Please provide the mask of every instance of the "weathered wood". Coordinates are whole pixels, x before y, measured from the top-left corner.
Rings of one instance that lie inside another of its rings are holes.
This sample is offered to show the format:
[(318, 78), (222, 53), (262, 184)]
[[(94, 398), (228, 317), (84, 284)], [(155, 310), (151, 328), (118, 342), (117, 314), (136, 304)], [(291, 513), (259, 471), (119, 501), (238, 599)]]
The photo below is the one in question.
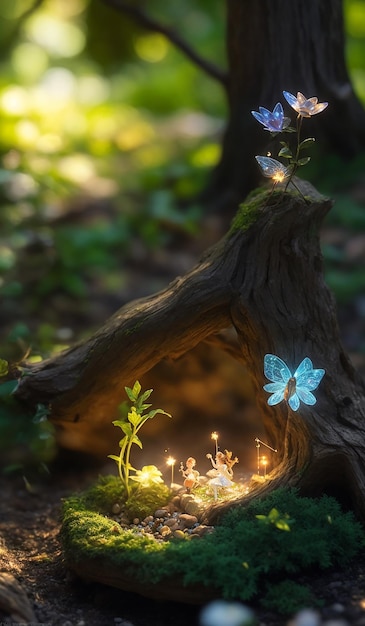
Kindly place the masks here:
[[(51, 419), (63, 430), (63, 444), (68, 445), (68, 435), (73, 439), (72, 446), (77, 446), (86, 430), (102, 433), (121, 397), (125, 385), (129, 385), (163, 359), (173, 359), (205, 340), (218, 342), (248, 366), (268, 440), (278, 451), (278, 464), (264, 489), (281, 484), (298, 484), (306, 493), (335, 492), (365, 518), (365, 387), (346, 355), (340, 341), (334, 298), (324, 282), (319, 237), (321, 224), (332, 203), (303, 185), (306, 202), (297, 194), (277, 192), (271, 195), (263, 191), (243, 205), (226, 236), (205, 254), (198, 265), (184, 277), (178, 278), (165, 290), (153, 296), (131, 303), (120, 310), (88, 341), (32, 368), (30, 375), (21, 378), (16, 396), (29, 403), (49, 402), (52, 408)], [(267, 406), (268, 395), (264, 390), (263, 358), (266, 353), (278, 354), (293, 370), (306, 355), (312, 360), (315, 368), (324, 368), (327, 372), (316, 393), (317, 403), (311, 407), (302, 404), (298, 412), (291, 411), (284, 402), (274, 407)], [(240, 352), (220, 338), (219, 332), (232, 326), (237, 334)], [(288, 419), (288, 438), (284, 443)], [(212, 520), (218, 512), (212, 508)]]

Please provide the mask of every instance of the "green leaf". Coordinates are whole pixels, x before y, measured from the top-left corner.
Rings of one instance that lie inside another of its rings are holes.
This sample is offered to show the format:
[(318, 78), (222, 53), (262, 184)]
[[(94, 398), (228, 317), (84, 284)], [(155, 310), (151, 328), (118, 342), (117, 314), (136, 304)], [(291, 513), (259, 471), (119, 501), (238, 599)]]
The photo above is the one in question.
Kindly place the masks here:
[(315, 142), (315, 138), (311, 137), (308, 138), (304, 140), (299, 144), (299, 148), (305, 147), (309, 147), (309, 145)]
[(275, 508), (274, 508), (270, 510), (268, 517), (271, 520), (269, 521), (275, 522), (280, 516), (280, 515), (279, 511)]
[(171, 414), (168, 413), (161, 409), (157, 409), (150, 411), (146, 416), (145, 414), (145, 418), (150, 419), (151, 419), (157, 414), (162, 414), (172, 417)]
[(148, 389), (150, 390), (146, 390), (142, 395), (140, 399), (141, 402), (143, 402), (148, 399), (153, 391), (153, 389)]
[(305, 157), (298, 160), (297, 164), (300, 166), (306, 165), (311, 159), (311, 157), (307, 156), (309, 157)]
[(150, 403), (146, 403), (148, 404), (142, 404), (140, 407), (140, 411), (142, 412), (146, 410), (153, 405)]
[(125, 387), (125, 390), (127, 395), (130, 400), (130, 401), (134, 403), (136, 399), (133, 394), (133, 390), (131, 388), (127, 387)]
[(3, 359), (0, 359), (0, 377), (7, 375), (9, 370), (9, 365), (7, 361)]
[(275, 525), (278, 529), (286, 531), (290, 531), (290, 528), (288, 523), (283, 519), (280, 519), (275, 522)]
[(134, 383), (134, 385), (132, 390), (133, 396), (134, 394), (135, 399), (138, 399), (139, 393), (140, 395), (141, 387), (141, 386), (138, 380)]
[(124, 432), (126, 436), (130, 438), (132, 435), (132, 428), (130, 424), (128, 423), (124, 423), (121, 427), (123, 432)]
[(118, 464), (120, 459), (119, 456), (114, 455), (110, 454), (109, 456), (108, 454), (108, 458), (109, 458), (116, 461)]
[(112, 424), (118, 427), (123, 428), (123, 426), (126, 424), (125, 420), (116, 420), (112, 422)]
[(278, 156), (282, 156), (281, 157), (290, 159), (293, 156), (291, 151), (288, 147), (284, 147), (279, 151)]
[(128, 412), (128, 419), (130, 423), (134, 426), (136, 426), (140, 421), (140, 416), (137, 412), (135, 407), (132, 407), (130, 412)]
[(133, 444), (134, 443), (141, 449), (143, 448), (142, 443), (138, 436), (134, 434), (131, 440)]
[(120, 440), (118, 445), (122, 448), (122, 447), (128, 438), (126, 435), (125, 437), (124, 437)]

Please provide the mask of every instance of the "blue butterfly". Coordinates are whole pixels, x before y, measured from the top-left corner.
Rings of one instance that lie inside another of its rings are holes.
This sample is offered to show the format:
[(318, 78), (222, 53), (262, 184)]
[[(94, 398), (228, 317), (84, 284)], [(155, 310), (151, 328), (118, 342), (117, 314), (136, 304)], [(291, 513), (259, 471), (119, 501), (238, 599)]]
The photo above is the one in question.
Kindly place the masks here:
[(304, 358), (293, 375), (283, 360), (272, 354), (266, 354), (264, 358), (264, 374), (272, 382), (264, 385), (263, 389), (273, 394), (268, 399), (268, 405), (272, 406), (277, 404), (283, 400), (285, 400), (293, 411), (297, 411), (300, 404), (300, 400), (307, 405), (314, 405), (316, 402), (316, 397), (310, 392), (317, 388), (325, 373), (325, 369), (313, 369), (313, 365), (311, 361), (308, 357)]

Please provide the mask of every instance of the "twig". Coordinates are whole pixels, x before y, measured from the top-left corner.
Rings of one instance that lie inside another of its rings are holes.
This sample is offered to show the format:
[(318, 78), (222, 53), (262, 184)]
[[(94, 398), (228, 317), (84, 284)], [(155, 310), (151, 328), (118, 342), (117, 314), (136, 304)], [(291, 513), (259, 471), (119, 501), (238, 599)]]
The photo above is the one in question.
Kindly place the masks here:
[(139, 8), (131, 5), (123, 0), (100, 0), (104, 3), (127, 15), (145, 28), (159, 33), (163, 35), (180, 50), (192, 61), (206, 73), (213, 78), (218, 81), (226, 88), (228, 84), (228, 73), (222, 70), (209, 61), (205, 59), (192, 48), (188, 44), (176, 31), (162, 24), (148, 15)]

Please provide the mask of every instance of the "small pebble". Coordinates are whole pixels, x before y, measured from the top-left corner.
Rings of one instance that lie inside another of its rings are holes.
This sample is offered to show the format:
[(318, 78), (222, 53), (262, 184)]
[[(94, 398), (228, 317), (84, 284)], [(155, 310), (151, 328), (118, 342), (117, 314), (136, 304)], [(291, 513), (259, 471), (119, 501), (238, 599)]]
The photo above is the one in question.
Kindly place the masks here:
[(174, 538), (178, 539), (179, 540), (185, 539), (185, 533), (181, 530), (175, 530), (173, 533)]
[(115, 515), (119, 514), (121, 511), (121, 507), (119, 503), (115, 503), (112, 507), (112, 513)]
[(166, 525), (165, 525), (161, 527), (160, 531), (159, 531), (162, 537), (165, 537), (171, 534), (171, 529)]
[(196, 516), (187, 514), (188, 513), (184, 513), (180, 515), (179, 520), (179, 524), (182, 529), (185, 528), (191, 528), (198, 523), (198, 520)]

